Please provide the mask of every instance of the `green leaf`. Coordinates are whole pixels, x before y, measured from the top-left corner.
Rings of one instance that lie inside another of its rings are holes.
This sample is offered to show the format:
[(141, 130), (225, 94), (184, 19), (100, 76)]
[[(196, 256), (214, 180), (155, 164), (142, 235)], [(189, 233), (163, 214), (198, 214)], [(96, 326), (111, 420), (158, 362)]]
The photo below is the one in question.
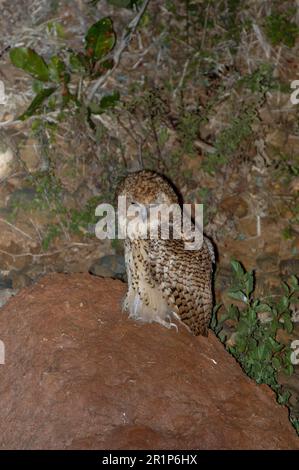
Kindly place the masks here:
[(240, 352), (244, 352), (244, 351), (246, 347), (246, 339), (245, 337), (238, 334), (236, 337), (236, 345), (239, 351)]
[(244, 274), (244, 270), (241, 264), (236, 260), (231, 260), (231, 265), (233, 269), (234, 272), (239, 279), (243, 277)]
[(68, 82), (70, 78), (66, 71), (66, 66), (64, 62), (57, 56), (52, 56), (48, 66), (49, 70), (49, 76), (52, 81), (59, 83), (61, 82), (68, 83)]
[(278, 312), (276, 308), (274, 307), (272, 307), (272, 313), (274, 317), (277, 317), (278, 316)]
[(277, 357), (273, 357), (272, 360), (272, 365), (275, 370), (279, 370), (281, 367), (281, 362), (279, 358)]
[(266, 17), (265, 28), (266, 34), (274, 46), (282, 43), (291, 48), (294, 46), (299, 32), (299, 29), (296, 23), (289, 20), (286, 15), (274, 13)]
[(291, 376), (293, 374), (294, 370), (294, 368), (292, 364), (287, 365), (284, 369), (283, 368), (285, 374)]
[(287, 404), (291, 395), (290, 391), (286, 390), (282, 393), (279, 393), (277, 399), (277, 400), (279, 404), (283, 405)]
[(118, 91), (114, 91), (114, 92), (110, 94), (105, 96), (101, 99), (100, 104), (101, 108), (104, 110), (108, 108), (114, 107), (119, 100), (120, 99), (120, 95)]
[(132, 0), (108, 0), (108, 3), (114, 5), (118, 7), (129, 8), (131, 8)]
[(228, 309), (228, 318), (234, 320), (238, 320), (240, 315), (239, 310), (235, 305), (230, 305)]
[(283, 317), (284, 322), (283, 325), (284, 323), (284, 328), (288, 333), (292, 333), (293, 329), (293, 324), (289, 315), (287, 314), (286, 313)]
[(223, 323), (228, 319), (230, 319), (229, 313), (226, 311), (224, 314), (223, 313), (219, 319), (218, 323), (221, 327)]
[(29, 117), (33, 115), (35, 111), (39, 109), (45, 100), (55, 92), (57, 88), (55, 87), (50, 87), (52, 88), (47, 88), (38, 93), (33, 100), (30, 105), (27, 109), (22, 115), (17, 118), (20, 120), (25, 120)]
[(283, 312), (287, 309), (288, 309), (289, 305), (289, 301), (288, 297), (284, 296), (282, 296), (278, 304), (277, 305), (278, 312), (281, 314)]
[(254, 351), (257, 347), (257, 342), (254, 338), (250, 337), (248, 340), (248, 348), (250, 351)]
[(250, 332), (250, 325), (247, 319), (248, 318), (242, 317), (244, 318), (241, 318), (238, 324), (237, 329), (238, 334), (244, 335), (248, 336)]
[(108, 70), (113, 68), (114, 64), (114, 60), (112, 59), (108, 59), (101, 62), (101, 68), (104, 70)]
[(219, 339), (220, 339), (222, 343), (224, 343), (226, 339), (226, 334), (223, 330), (219, 332)]
[(252, 324), (256, 323), (257, 319), (257, 315), (255, 310), (251, 308), (248, 311), (248, 319), (250, 323), (251, 324)]
[(283, 344), (278, 343), (278, 342), (271, 337), (267, 337), (269, 338), (267, 340), (271, 348), (274, 352), (278, 352), (283, 348)]
[(285, 291), (286, 295), (289, 295), (290, 291), (288, 284), (284, 282), (282, 282), (282, 285)]
[(236, 300), (243, 301), (241, 302), (245, 302), (247, 301), (247, 297), (245, 295), (242, 291), (229, 291), (228, 294), (230, 297)]
[(38, 80), (33, 80), (32, 85), (32, 89), (35, 94), (37, 94), (43, 90), (44, 88), (44, 82), (42, 82)]
[(249, 296), (252, 293), (254, 284), (254, 277), (252, 272), (246, 272), (244, 276), (245, 283), (247, 295)]
[(294, 275), (292, 275), (290, 279), (290, 284), (291, 286), (295, 291), (298, 287), (298, 278)]
[(120, 95), (118, 91), (115, 91), (110, 94), (105, 96), (101, 99), (99, 104), (92, 102), (90, 105), (90, 110), (92, 114), (100, 114), (102, 113), (106, 110), (115, 106), (118, 101), (119, 101)]
[(106, 17), (91, 26), (88, 31), (85, 37), (86, 44), (85, 48), (88, 57), (95, 61), (102, 59), (106, 55), (112, 50), (114, 46), (116, 41), (116, 37), (115, 33), (113, 29), (113, 25), (112, 20), (108, 17)]
[(87, 56), (81, 52), (77, 53), (72, 52), (69, 57), (69, 63), (71, 71), (76, 72), (83, 73), (90, 70), (90, 65), (89, 60)]
[(257, 313), (264, 312), (272, 312), (272, 308), (267, 304), (262, 304), (264, 303), (260, 304), (256, 307), (256, 311)]
[(256, 381), (259, 383), (261, 375), (262, 375), (262, 366), (259, 362), (255, 362), (254, 366), (252, 368), (252, 374)]
[(12, 63), (17, 67), (27, 72), (35, 78), (44, 82), (49, 80), (49, 70), (47, 65), (43, 58), (39, 55), (33, 50), (29, 48), (22, 47), (18, 47), (10, 50), (10, 58)]
[(269, 330), (269, 334), (275, 337), (278, 329), (281, 327), (281, 323), (276, 319), (278, 318), (273, 318), (271, 322), (268, 325)]
[(257, 351), (257, 357), (259, 361), (264, 361), (269, 360), (269, 359), (271, 356), (271, 349), (270, 345), (264, 344), (262, 344), (258, 346)]

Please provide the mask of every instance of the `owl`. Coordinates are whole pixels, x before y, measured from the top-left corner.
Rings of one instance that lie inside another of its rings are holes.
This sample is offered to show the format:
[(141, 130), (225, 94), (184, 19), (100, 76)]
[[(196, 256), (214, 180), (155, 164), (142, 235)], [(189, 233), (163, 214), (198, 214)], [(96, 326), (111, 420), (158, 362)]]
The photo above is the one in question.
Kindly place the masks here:
[[(140, 224), (148, 213), (149, 209), (162, 204), (169, 206), (174, 204), (181, 210), (178, 195), (166, 178), (155, 172), (147, 170), (142, 170), (128, 175), (120, 184), (117, 189), (116, 196), (122, 196), (126, 201), (126, 208), (139, 209), (138, 229), (132, 229), (125, 239), (125, 260), (128, 283), (128, 289), (122, 308), (129, 313), (129, 317), (146, 322), (157, 322), (168, 328), (177, 325), (172, 321), (175, 319), (182, 323), (195, 335), (202, 335), (207, 336), (212, 309), (212, 275), (214, 259), (213, 247), (209, 239), (204, 238), (200, 249), (192, 250), (186, 250), (184, 238), (176, 238), (171, 230), (168, 238), (162, 236), (161, 227), (162, 221), (158, 217), (155, 222), (158, 226), (157, 237), (151, 237), (148, 225), (144, 231), (140, 232)], [(149, 219), (145, 218), (147, 225)]]

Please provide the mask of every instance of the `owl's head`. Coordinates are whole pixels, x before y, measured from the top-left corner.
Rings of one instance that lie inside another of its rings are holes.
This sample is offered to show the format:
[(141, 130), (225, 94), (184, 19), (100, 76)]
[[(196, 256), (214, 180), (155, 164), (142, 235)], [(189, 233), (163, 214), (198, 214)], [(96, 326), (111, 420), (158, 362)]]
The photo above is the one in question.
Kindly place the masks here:
[[(173, 206), (177, 206), (180, 213), (179, 199), (171, 184), (162, 176), (152, 171), (144, 170), (128, 175), (120, 184), (117, 191), (118, 203), (120, 199), (125, 198), (126, 213), (118, 212), (118, 218), (120, 226), (128, 228), (127, 233), (129, 238), (143, 238), (148, 236), (154, 232), (158, 235), (164, 227), (162, 223), (164, 220), (168, 228), (170, 223), (168, 209), (165, 214), (160, 208), (165, 207), (172, 209)], [(157, 214), (151, 211), (157, 209)]]
[(133, 204), (141, 204), (145, 206), (154, 205), (165, 204), (169, 205), (174, 204), (178, 204), (179, 199), (175, 191), (166, 178), (155, 172), (148, 170), (143, 170), (127, 175), (120, 184), (117, 190), (117, 196), (126, 196), (128, 205)]

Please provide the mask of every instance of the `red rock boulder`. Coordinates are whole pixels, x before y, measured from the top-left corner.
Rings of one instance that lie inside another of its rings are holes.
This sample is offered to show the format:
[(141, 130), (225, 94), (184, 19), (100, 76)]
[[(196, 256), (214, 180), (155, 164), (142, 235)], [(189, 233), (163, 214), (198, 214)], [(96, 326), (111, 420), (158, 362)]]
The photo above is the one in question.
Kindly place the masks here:
[(118, 281), (77, 274), (71, 275), (56, 274), (45, 277), (38, 284), (24, 289), (0, 311), (0, 339), (5, 343), (5, 364), (0, 366), (0, 449), (255, 449), (299, 449), (299, 440), (289, 422), (287, 410), (276, 403), (273, 392), (267, 386), (259, 386), (249, 379), (212, 333), (207, 338), (191, 336), (184, 327), (168, 330), (157, 324), (141, 324), (128, 319), (120, 310), (121, 299), (127, 286)]

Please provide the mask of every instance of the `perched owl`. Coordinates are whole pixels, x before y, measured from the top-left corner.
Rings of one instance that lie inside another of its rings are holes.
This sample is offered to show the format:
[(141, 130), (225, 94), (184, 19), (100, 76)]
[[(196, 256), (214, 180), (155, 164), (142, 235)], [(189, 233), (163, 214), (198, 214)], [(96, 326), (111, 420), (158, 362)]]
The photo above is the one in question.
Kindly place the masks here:
[[(125, 238), (125, 259), (128, 281), (128, 288), (123, 307), (128, 312), (130, 317), (146, 322), (157, 322), (167, 327), (176, 326), (171, 320), (178, 319), (195, 335), (207, 335), (212, 309), (212, 271), (214, 259), (213, 248), (210, 241), (204, 236), (202, 247), (196, 250), (186, 250), (183, 238), (177, 240), (173, 235), (166, 239), (161, 236), (161, 230), (157, 230), (158, 236), (154, 238), (149, 237), (148, 225), (142, 237), (133, 232)], [(157, 173), (147, 170), (143, 170), (129, 175), (120, 183), (116, 195), (126, 197), (127, 207), (136, 208), (142, 207), (141, 214), (147, 215), (147, 209), (163, 204), (170, 205), (174, 204), (180, 209), (178, 197), (175, 191), (167, 179)]]

